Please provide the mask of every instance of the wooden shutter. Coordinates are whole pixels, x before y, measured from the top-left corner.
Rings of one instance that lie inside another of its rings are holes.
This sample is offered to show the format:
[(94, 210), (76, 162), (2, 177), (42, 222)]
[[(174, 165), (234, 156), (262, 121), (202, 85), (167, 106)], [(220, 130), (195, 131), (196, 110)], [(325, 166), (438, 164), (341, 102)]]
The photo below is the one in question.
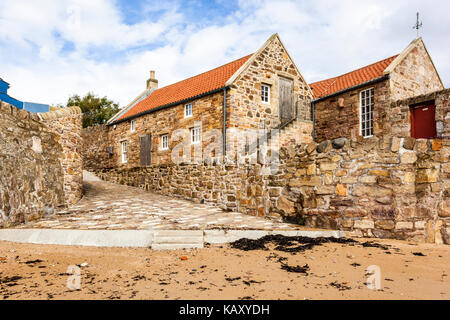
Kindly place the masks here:
[(293, 80), (281, 77), (279, 77), (279, 113), (281, 122), (289, 121), (289, 120), (293, 119), (294, 115), (293, 100)]
[(151, 165), (151, 134), (146, 134), (148, 135), (142, 136), (140, 138), (140, 162), (141, 166), (147, 166)]

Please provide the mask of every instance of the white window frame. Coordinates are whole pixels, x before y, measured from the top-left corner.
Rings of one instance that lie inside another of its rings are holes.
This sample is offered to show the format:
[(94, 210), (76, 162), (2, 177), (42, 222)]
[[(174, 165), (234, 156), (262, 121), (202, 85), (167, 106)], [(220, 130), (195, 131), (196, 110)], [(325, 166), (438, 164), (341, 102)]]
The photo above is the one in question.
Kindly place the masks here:
[(193, 116), (193, 104), (191, 103), (189, 103), (184, 105), (184, 118), (188, 118)]
[(164, 134), (162, 135), (161, 136), (161, 150), (168, 150), (169, 148), (169, 136), (168, 134)]
[(121, 159), (122, 163), (127, 163), (128, 159), (127, 152), (127, 141), (125, 140), (120, 142), (121, 144)]
[(130, 130), (131, 132), (135, 132), (136, 130), (136, 120), (131, 120), (130, 123)]
[[(360, 135), (365, 138), (369, 138), (373, 136), (373, 125), (374, 121), (373, 117), (374, 99), (374, 87), (361, 91), (359, 95), (360, 99), (359, 117), (360, 127)], [(363, 128), (364, 125), (364, 130)]]
[(262, 84), (261, 87), (261, 99), (262, 103), (269, 104), (270, 104), (270, 96), (271, 86), (266, 84)]
[(201, 141), (201, 127), (194, 127), (190, 129), (191, 137), (191, 144), (199, 144)]

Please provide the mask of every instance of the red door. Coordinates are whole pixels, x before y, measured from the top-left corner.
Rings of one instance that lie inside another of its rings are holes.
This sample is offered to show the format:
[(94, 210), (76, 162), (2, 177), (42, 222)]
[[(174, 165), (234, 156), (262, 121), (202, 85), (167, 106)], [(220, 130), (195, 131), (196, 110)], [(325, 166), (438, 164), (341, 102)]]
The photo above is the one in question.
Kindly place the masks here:
[(437, 135), (436, 129), (435, 112), (435, 105), (424, 105), (420, 106), (411, 108), (411, 136), (416, 139), (423, 138), (435, 138)]

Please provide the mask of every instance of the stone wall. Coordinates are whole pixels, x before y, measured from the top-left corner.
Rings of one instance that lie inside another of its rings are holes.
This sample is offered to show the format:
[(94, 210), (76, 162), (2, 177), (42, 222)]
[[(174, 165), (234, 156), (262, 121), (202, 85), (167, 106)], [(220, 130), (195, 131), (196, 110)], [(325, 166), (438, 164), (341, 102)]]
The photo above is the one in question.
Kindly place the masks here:
[(223, 209), (303, 224), (309, 227), (327, 228), (345, 230), (358, 236), (405, 239), (412, 239), (420, 241), (449, 243), (450, 221), (449, 187), (450, 183), (450, 140), (428, 140), (397, 137), (327, 140), (318, 145), (314, 143), (281, 149), (278, 172), (271, 172), (267, 167), (256, 164), (238, 166), (232, 165), (158, 165), (145, 168), (96, 170), (102, 179), (206, 203), (218, 205)]
[(318, 145), (314, 143), (304, 146), (298, 146), (282, 153), (282, 164), (280, 174), (270, 177), (269, 193), (282, 195), (274, 198), (272, 210), (311, 227), (328, 228), (344, 230), (359, 236), (405, 239), (433, 242), (449, 242), (450, 220), (449, 181), (450, 140), (430, 140), (395, 137), (373, 138), (366, 139), (339, 139), (331, 141), (327, 140)]
[[(109, 128), (105, 125), (98, 125), (82, 129), (82, 155), (84, 168), (89, 169), (111, 168), (115, 166), (117, 161), (117, 153), (120, 150), (112, 147), (117, 143), (112, 142), (110, 138)], [(111, 147), (110, 152), (108, 152), (108, 147)], [(116, 152), (116, 157), (114, 157), (114, 152)]]
[(48, 214), (53, 214), (56, 208), (63, 207), (74, 202), (81, 197), (81, 155), (75, 145), (79, 143), (81, 131), (81, 110), (73, 107), (63, 111), (52, 112), (47, 114), (32, 114), (0, 101), (0, 227), (7, 227), (42, 217)]
[(82, 196), (83, 165), (82, 148), (83, 144), (82, 131), (82, 116), (80, 107), (70, 107), (45, 113), (39, 113), (38, 116), (42, 123), (46, 125), (50, 130), (56, 134), (63, 151), (60, 156), (60, 162), (62, 166), (64, 182), (65, 205), (71, 205), (77, 202)]

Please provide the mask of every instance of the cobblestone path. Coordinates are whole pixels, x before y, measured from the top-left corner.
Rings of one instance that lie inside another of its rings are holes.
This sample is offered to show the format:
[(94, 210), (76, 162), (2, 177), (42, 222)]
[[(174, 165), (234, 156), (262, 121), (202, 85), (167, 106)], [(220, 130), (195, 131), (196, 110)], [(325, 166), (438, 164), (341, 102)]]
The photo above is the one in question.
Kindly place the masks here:
[(45, 217), (37, 221), (32, 221), (16, 228), (80, 229), (104, 229), (117, 230), (121, 229), (160, 230), (166, 230), (183, 229), (187, 230), (206, 229), (242, 229), (265, 230), (287, 230), (300, 229), (301, 227), (291, 224), (274, 222), (266, 219), (233, 212), (225, 212), (219, 208), (145, 191), (138, 188), (114, 184), (100, 180), (91, 174), (86, 172), (84, 181), (85, 194), (82, 200), (68, 209), (58, 212), (54, 215)]

